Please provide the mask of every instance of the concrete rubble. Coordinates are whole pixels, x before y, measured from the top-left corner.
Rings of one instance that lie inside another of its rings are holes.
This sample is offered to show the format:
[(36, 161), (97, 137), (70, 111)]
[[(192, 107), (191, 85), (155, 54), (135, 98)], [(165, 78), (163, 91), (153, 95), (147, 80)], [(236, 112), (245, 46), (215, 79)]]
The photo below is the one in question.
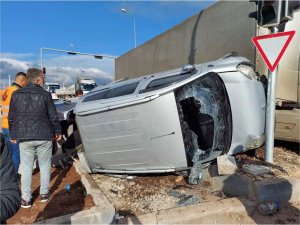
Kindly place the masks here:
[(237, 168), (237, 165), (234, 157), (232, 156), (224, 155), (220, 155), (222, 156), (218, 156), (217, 158), (218, 174), (221, 175), (234, 174)]
[[(93, 179), (95, 175), (92, 176), (86, 172), (79, 162), (74, 163), (76, 170), (80, 175), (88, 194), (92, 195), (95, 202), (96, 206), (91, 209), (72, 214), (59, 217), (40, 222), (38, 223), (65, 224), (77, 224), (81, 223), (88, 224), (109, 224), (114, 223), (135, 224), (152, 223), (150, 224), (191, 223), (223, 223), (232, 222), (230, 215), (236, 215), (235, 222), (240, 223), (257, 223), (251, 216), (257, 209), (257, 205), (262, 202), (269, 201), (276, 201), (281, 205), (292, 203), (300, 204), (300, 179), (296, 177), (271, 177), (271, 170), (272, 166), (268, 167), (262, 165), (252, 164), (248, 162), (243, 165), (240, 161), (237, 166), (233, 157), (223, 156), (218, 158), (218, 165), (214, 164), (202, 168), (203, 176), (199, 185), (203, 183), (207, 183), (211, 192), (220, 193), (231, 196), (224, 199), (219, 199), (206, 201), (193, 194), (193, 191), (197, 189), (198, 185), (184, 185), (178, 184), (175, 180), (179, 182), (184, 182), (184, 177), (180, 176), (174, 176), (174, 184), (173, 188), (169, 188), (167, 195), (172, 198), (177, 207), (153, 210), (152, 212), (143, 214), (132, 214), (127, 216), (118, 211), (116, 212), (115, 206), (98, 183), (102, 180), (97, 181)], [(128, 186), (112, 186), (109, 187), (113, 195), (122, 197)], [(134, 192), (136, 186), (142, 186), (139, 180), (126, 180), (113, 177), (112, 179), (120, 179), (127, 183)], [(137, 198), (140, 193), (133, 193)], [(150, 188), (144, 186), (144, 190)]]
[(262, 165), (248, 164), (246, 164), (241, 167), (247, 172), (251, 174), (256, 176), (261, 175), (267, 174), (271, 172), (270, 168), (267, 167)]

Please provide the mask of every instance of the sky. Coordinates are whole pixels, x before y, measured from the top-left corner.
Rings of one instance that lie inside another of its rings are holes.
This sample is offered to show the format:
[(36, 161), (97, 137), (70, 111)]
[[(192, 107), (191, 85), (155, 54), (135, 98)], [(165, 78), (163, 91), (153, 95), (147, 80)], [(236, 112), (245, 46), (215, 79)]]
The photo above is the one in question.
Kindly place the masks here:
[[(77, 77), (94, 78), (98, 84), (110, 83), (114, 78), (114, 58), (122, 55), (134, 48), (134, 20), (135, 22), (137, 47), (145, 43), (160, 34), (168, 30), (204, 9), (213, 4), (213, 1), (7, 1), (0, 0), (1, 19), (0, 24), (0, 74), (1, 78), (0, 89), (6, 87), (9, 82), (9, 75), (12, 82), (16, 73), (20, 71), (25, 71), (30, 67), (40, 67), (40, 48), (50, 48), (69, 51), (109, 56), (102, 59), (96, 59), (92, 56), (76, 55), (68, 55), (67, 53), (42, 49), (43, 66), (47, 69), (46, 82), (56, 82), (66, 86), (73, 84)], [(122, 7), (126, 9), (128, 14), (121, 12)]]

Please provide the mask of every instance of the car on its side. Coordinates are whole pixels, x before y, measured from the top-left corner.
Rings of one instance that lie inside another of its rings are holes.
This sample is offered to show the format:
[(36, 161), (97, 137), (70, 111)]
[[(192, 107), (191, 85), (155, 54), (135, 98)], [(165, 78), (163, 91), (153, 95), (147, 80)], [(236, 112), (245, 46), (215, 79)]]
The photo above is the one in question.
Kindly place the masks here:
[(189, 169), (197, 163), (204, 163), (212, 160), (222, 154), (232, 155), (259, 147), (264, 143), (265, 112), (266, 100), (264, 88), (253, 68), (252, 64), (244, 57), (234, 57), (229, 55), (218, 60), (198, 65), (187, 65), (182, 68), (133, 79), (126, 79), (95, 88), (89, 93), (80, 98), (75, 107), (76, 121), (81, 137), (84, 149), (79, 158), (88, 172), (125, 173), (156, 173), (171, 172)]

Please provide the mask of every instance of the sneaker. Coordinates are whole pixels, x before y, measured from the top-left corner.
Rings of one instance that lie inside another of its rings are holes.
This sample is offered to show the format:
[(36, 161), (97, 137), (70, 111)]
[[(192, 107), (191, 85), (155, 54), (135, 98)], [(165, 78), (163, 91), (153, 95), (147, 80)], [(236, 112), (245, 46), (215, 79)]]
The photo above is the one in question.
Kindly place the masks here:
[(26, 201), (22, 199), (21, 202), (21, 207), (24, 208), (28, 208), (32, 207), (32, 203), (31, 200), (27, 201)]
[(50, 192), (46, 193), (48, 194), (42, 194), (41, 196), (41, 200), (39, 201), (43, 202), (46, 202), (50, 197)]

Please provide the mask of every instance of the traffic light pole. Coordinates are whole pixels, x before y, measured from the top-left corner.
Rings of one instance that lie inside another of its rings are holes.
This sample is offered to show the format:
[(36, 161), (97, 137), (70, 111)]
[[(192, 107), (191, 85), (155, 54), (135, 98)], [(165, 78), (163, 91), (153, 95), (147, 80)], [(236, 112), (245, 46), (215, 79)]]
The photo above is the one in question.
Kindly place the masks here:
[(40, 65), (42, 70), (43, 66), (43, 50), (54, 51), (58, 52), (62, 52), (67, 53), (73, 55), (85, 55), (92, 56), (97, 59), (102, 59), (103, 57), (107, 58), (111, 58), (115, 59), (116, 57), (108, 55), (93, 54), (89, 53), (76, 52), (65, 50), (60, 49), (50, 48), (41, 47), (40, 50)]
[(40, 66), (42, 70), (43, 66), (43, 61), (42, 56), (43, 58), (42, 54), (43, 48), (40, 48)]
[[(275, 122), (275, 117), (276, 97), (276, 89), (277, 73), (278, 67), (276, 67), (276, 68), (272, 73), (269, 69), (268, 74), (268, 82), (267, 101), (266, 122), (266, 135), (265, 154), (264, 156), (266, 161), (270, 163), (273, 163), (273, 156), (274, 142)], [(272, 27), (271, 29), (270, 27), (271, 34), (278, 33), (278, 28), (276, 27)]]

